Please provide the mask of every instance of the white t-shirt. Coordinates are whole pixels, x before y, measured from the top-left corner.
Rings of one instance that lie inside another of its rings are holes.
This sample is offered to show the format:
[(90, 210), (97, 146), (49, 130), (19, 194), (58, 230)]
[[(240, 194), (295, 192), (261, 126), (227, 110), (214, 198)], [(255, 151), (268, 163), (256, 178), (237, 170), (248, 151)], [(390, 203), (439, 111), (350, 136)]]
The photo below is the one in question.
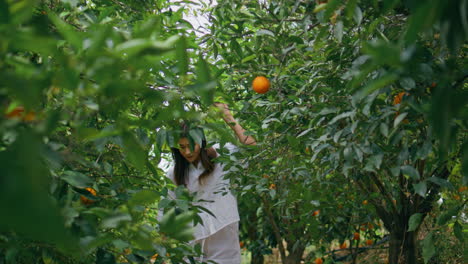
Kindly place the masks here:
[[(190, 163), (186, 182), (187, 188), (191, 194), (195, 193), (195, 204), (203, 207), (209, 210), (215, 217), (204, 211), (200, 212), (199, 215), (204, 224), (197, 224), (194, 228), (194, 233), (195, 241), (207, 238), (228, 225), (239, 221), (239, 216), (236, 198), (231, 194), (229, 180), (224, 178), (225, 173), (224, 169), (224, 165), (216, 162), (213, 172), (205, 178), (201, 186), (198, 179), (205, 169), (200, 161), (197, 167)], [(171, 167), (166, 176), (174, 182), (174, 176), (173, 167)], [(237, 150), (235, 146), (231, 144), (226, 144), (225, 147), (231, 153)], [(219, 150), (219, 145), (217, 144), (212, 147)]]

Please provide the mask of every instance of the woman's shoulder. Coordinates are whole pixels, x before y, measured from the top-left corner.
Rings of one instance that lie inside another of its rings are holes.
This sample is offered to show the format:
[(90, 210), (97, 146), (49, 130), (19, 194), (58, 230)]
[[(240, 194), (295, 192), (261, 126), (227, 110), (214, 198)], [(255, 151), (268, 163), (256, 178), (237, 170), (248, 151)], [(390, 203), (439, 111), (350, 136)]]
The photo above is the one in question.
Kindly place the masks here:
[(166, 177), (173, 181), (174, 183), (174, 166), (170, 166), (167, 172), (166, 173)]
[(226, 151), (229, 153), (227, 154), (231, 154), (238, 151), (239, 149), (237, 146), (232, 143), (228, 142), (224, 144), (223, 143), (222, 148), (220, 143), (216, 143), (212, 145), (212, 148), (219, 154)]

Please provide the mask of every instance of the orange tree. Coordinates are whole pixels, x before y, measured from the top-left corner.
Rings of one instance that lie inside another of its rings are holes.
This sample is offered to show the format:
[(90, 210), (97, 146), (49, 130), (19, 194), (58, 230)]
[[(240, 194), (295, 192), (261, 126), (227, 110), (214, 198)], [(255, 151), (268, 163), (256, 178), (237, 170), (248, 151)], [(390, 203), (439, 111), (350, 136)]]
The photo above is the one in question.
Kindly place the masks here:
[[(465, 46), (467, 26), (463, 21), (466, 1), (434, 1), (425, 3), (418, 1), (350, 1), (331, 0), (287, 3), (282, 1), (268, 1), (254, 2), (224, 1), (211, 9), (211, 31), (203, 40), (217, 67), (224, 69), (220, 90), (229, 94), (225, 98), (239, 109), (238, 113), (260, 142), (259, 150), (250, 154), (249, 167), (243, 177), (239, 178), (241, 204), (257, 199), (257, 206), (247, 206), (246, 214), (268, 220), (268, 227), (257, 228), (264, 239), (272, 239), (264, 230), (274, 233), (284, 263), (298, 263), (302, 249), (326, 236), (320, 230), (328, 225), (306, 215), (316, 209), (322, 209), (321, 216), (327, 211), (321, 206), (344, 202), (330, 199), (336, 186), (360, 191), (359, 200), (367, 200), (374, 210), (365, 210), (378, 216), (390, 234), (389, 263), (407, 263), (428, 262), (436, 255), (432, 233), (427, 234), (423, 241), (416, 241), (422, 220), (438, 206), (435, 202), (457, 187), (467, 185), (466, 104), (467, 100)], [(464, 223), (459, 214), (466, 205), (466, 196), (458, 197), (456, 203), (443, 203), (437, 225), (453, 224), (454, 234), (462, 244)], [(250, 90), (250, 82), (258, 75), (268, 76), (272, 83), (269, 91), (262, 96)], [(341, 213), (335, 210), (325, 214), (335, 218)], [(288, 241), (288, 254), (279, 239)], [(251, 194), (243, 198), (246, 189)]]
[(211, 105), (210, 92), (215, 84), (202, 55), (198, 51), (191, 25), (182, 18), (183, 8), (179, 8), (183, 1), (171, 5), (165, 1), (80, 1), (32, 0), (18, 1), (0, 0), (0, 162), (1, 166), (0, 183), (0, 263), (142, 263), (167, 261), (180, 262), (183, 257), (197, 254), (183, 243), (190, 239), (190, 231), (185, 225), (192, 220), (190, 200), (180, 189), (176, 204), (184, 213), (176, 215), (168, 213), (160, 223), (156, 221), (157, 202), (167, 191), (163, 173), (157, 166), (161, 158), (161, 151), (174, 144), (174, 138), (168, 134), (156, 133), (169, 123), (180, 118), (197, 118), (195, 111), (184, 107), (185, 102), (193, 101)]

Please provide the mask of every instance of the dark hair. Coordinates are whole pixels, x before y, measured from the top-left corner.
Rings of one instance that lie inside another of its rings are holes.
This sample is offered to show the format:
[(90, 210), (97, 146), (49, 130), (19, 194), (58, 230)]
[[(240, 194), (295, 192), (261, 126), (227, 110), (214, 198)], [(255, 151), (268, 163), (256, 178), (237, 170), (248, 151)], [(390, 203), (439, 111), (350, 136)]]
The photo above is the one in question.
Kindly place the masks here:
[[(174, 170), (174, 178), (176, 185), (186, 185), (186, 179), (188, 176), (189, 162), (183, 157), (178, 148), (171, 148), (172, 156), (175, 163)], [(202, 164), (205, 169), (204, 172), (200, 174), (199, 178), (199, 182), (202, 186), (203, 180), (207, 177), (213, 172), (215, 164), (214, 165), (213, 159), (208, 153), (206, 148), (207, 142), (206, 144), (206, 139), (202, 138), (202, 144), (200, 147), (200, 160)], [(180, 138), (188, 137), (184, 132)]]

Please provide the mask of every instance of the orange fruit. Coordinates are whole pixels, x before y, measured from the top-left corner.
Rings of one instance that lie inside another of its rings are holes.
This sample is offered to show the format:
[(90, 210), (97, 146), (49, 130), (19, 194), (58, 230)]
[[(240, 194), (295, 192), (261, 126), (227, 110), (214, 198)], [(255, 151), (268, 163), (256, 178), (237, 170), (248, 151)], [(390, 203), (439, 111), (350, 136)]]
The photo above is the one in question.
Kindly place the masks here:
[(436, 82), (432, 82), (430, 87), (433, 88), (434, 88), (438, 85), (437, 84)]
[(355, 240), (359, 240), (360, 238), (360, 234), (357, 232), (355, 232), (353, 236), (354, 241)]
[(240, 244), (240, 248), (244, 248), (244, 242), (242, 241), (240, 241), (239, 246)]
[(154, 264), (156, 262), (158, 255), (157, 253), (155, 254), (152, 256), (151, 255), (150, 262), (152, 264)]
[(316, 264), (323, 264), (323, 262), (322, 258), (316, 258), (315, 261)]
[(24, 108), (21, 106), (17, 106), (19, 107), (16, 107), (12, 110), (10, 112), (6, 113), (6, 118), (10, 119), (17, 118), (21, 117), (22, 116), (24, 112)]
[(370, 246), (374, 243), (373, 242), (371, 239), (369, 239), (367, 240), (366, 241), (366, 245)]
[(272, 183), (271, 185), (270, 183), (269, 189), (276, 189), (276, 185)]
[(318, 216), (320, 214), (320, 210), (317, 210), (313, 212), (312, 216)]
[(29, 121), (34, 121), (36, 119), (36, 115), (34, 111), (30, 111), (26, 113), (26, 115), (21, 119), (24, 121), (31, 122)]
[(268, 91), (270, 87), (270, 82), (266, 77), (262, 76), (257, 76), (253, 81), (252, 83), (252, 87), (254, 91), (260, 94), (264, 94), (264, 93), (268, 92)]
[(343, 242), (340, 246), (339, 245), (340, 249), (346, 249), (347, 247), (346, 242)]
[(362, 203), (363, 205), (367, 205), (368, 203), (367, 199), (366, 201), (365, 199)]
[(401, 103), (404, 96), (408, 96), (409, 94), (405, 92), (401, 92), (396, 95), (395, 96), (393, 100), (393, 105), (396, 105)]
[[(81, 202), (86, 205), (89, 205), (94, 203), (96, 201), (89, 199), (83, 195), (81, 195), (80, 198)], [(86, 189), (91, 195), (96, 196), (97, 194), (95, 190), (93, 188), (87, 187)]]

